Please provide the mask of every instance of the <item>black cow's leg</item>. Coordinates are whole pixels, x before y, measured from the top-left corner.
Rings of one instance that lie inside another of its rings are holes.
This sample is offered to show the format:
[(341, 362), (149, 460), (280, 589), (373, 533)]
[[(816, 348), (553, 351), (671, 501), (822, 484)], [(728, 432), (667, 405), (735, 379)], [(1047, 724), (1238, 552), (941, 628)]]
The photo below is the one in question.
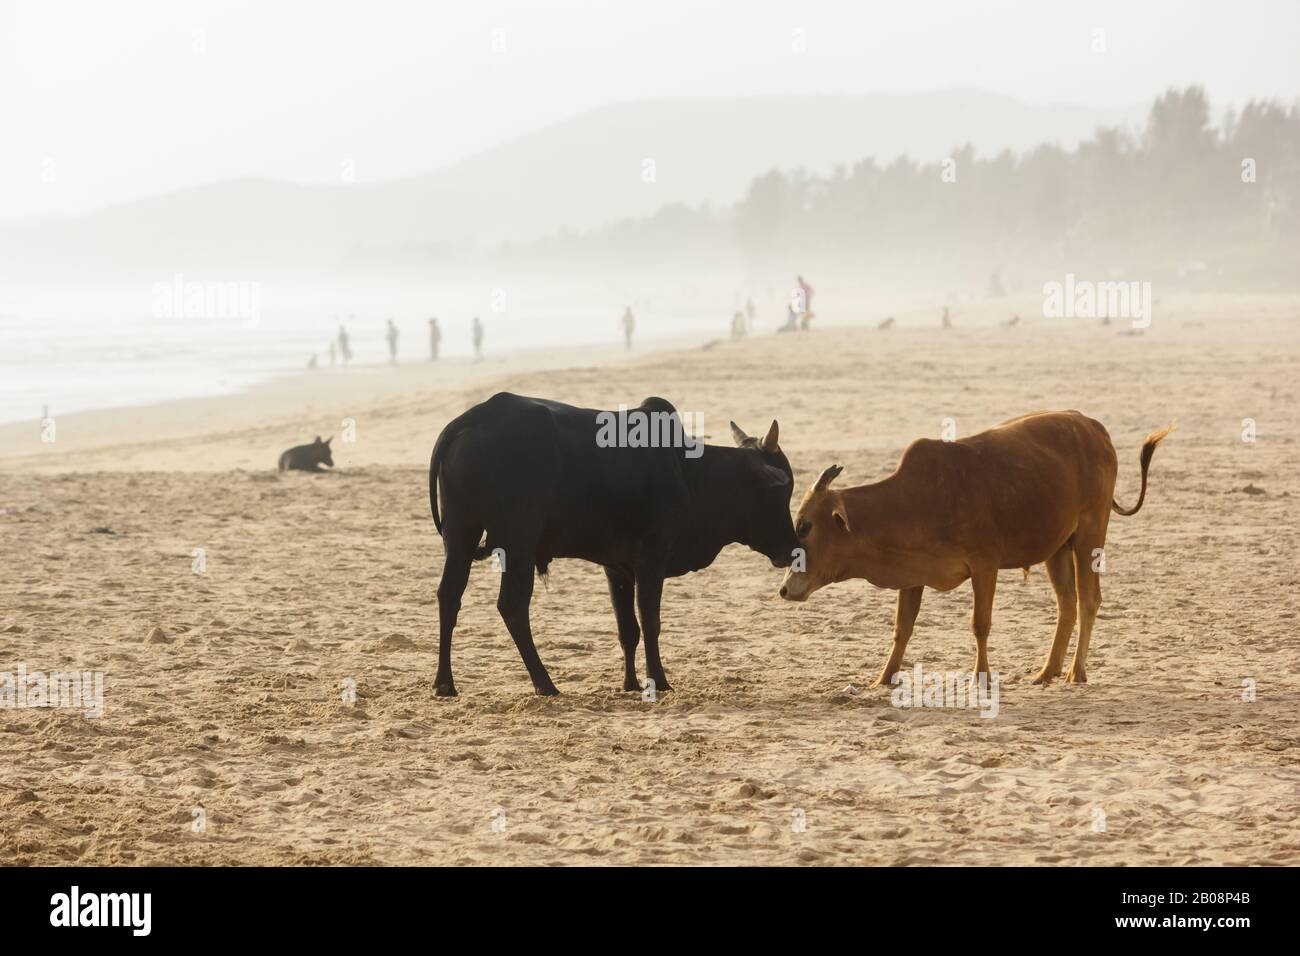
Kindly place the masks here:
[(452, 635), (456, 624), (463, 593), (467, 585), (471, 564), (472, 547), (481, 532), (476, 531), (468, 537), (464, 534), (454, 534), (448, 531), (443, 540), (446, 550), (443, 573), (438, 589), (440, 634), (438, 667), (435, 679), (435, 696), (457, 696), (451, 666)]
[(640, 637), (640, 631), (635, 612), (635, 589), (633, 576), (625, 572), (606, 567), (605, 571), (612, 603), (617, 621), (619, 641), (624, 653), (625, 671), (623, 690), (628, 691), (641, 690), (636, 675), (635, 656)]
[(547, 697), (558, 693), (536, 651), (530, 626), (529, 613), (535, 569), (534, 548), (506, 547), (505, 551), (506, 559), (498, 600), (498, 609), (521, 655), (537, 693)]
[(666, 677), (660, 658), (658, 642), (660, 631), (660, 607), (664, 577), (662, 562), (647, 562), (638, 566), (636, 574), (636, 596), (645, 646), (647, 676), (653, 681), (656, 691), (668, 691), (672, 689)]

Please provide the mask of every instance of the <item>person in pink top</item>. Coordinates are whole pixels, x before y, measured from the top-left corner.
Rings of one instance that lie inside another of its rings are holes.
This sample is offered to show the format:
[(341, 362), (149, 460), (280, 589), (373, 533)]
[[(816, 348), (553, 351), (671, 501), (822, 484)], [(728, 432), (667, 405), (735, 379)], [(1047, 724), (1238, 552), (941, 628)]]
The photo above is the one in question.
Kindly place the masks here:
[(814, 290), (805, 280), (800, 274), (797, 278), (797, 282), (801, 295), (801, 312), (810, 315), (812, 312), (811, 304)]

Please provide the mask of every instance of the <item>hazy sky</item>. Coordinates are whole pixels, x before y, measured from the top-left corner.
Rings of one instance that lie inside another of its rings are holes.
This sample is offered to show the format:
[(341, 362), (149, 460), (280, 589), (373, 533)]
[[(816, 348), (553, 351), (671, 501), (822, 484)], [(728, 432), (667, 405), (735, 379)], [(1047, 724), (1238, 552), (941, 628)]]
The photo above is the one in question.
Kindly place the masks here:
[[(75, 211), (212, 180), (249, 175), (317, 182), (337, 182), (347, 161), (360, 181), (417, 173), (603, 103), (634, 98), (814, 93), (909, 92), (967, 86), (1001, 92), (1030, 102), (1123, 105), (1146, 102), (1171, 85), (1202, 82), (1218, 105), (1256, 97), (1300, 98), (1300, 4), (1297, 0), (1006, 2), (807, 2), (664, 0), (628, 2), (418, 2), (121, 0), (77, 3), (54, 0), (0, 0), (0, 220)], [(1105, 30), (1105, 53), (1093, 52), (1094, 30)]]

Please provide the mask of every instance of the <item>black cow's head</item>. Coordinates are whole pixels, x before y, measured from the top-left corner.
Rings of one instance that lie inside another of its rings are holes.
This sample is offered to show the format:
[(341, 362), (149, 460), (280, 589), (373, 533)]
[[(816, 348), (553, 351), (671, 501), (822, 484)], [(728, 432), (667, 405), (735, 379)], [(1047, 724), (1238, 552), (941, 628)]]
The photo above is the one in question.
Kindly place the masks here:
[(737, 447), (753, 452), (742, 457), (744, 472), (733, 492), (745, 517), (739, 541), (769, 558), (774, 567), (788, 567), (792, 562), (794, 550), (798, 547), (790, 514), (790, 503), (793, 487), (793, 473), (789, 463), (778, 444), (778, 423), (773, 421), (765, 437), (761, 440), (746, 435), (733, 421), (729, 424)]
[(330, 445), (333, 436), (329, 439), (323, 441), (318, 434), (312, 446), (314, 458), (320, 463), (330, 467), (334, 467)]

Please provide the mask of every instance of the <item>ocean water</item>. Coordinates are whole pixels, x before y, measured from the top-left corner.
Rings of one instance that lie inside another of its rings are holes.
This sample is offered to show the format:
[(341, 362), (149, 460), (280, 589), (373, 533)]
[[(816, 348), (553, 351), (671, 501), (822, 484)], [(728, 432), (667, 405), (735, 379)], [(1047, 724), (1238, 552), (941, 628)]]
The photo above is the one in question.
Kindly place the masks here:
[(702, 297), (713, 302), (700, 307), (698, 295), (617, 296), (597, 305), (560, 294), (536, 295), (504, 306), (477, 292), (323, 295), (310, 293), (247, 296), (242, 310), (232, 298), (223, 309), (168, 309), (160, 286), (92, 293), (0, 291), (0, 421), (13, 422), (75, 412), (237, 392), (277, 374), (304, 369), (313, 353), (321, 367), (329, 366), (329, 347), (341, 322), (347, 326), (355, 365), (387, 362), (386, 321), (391, 315), (399, 330), (399, 359), (424, 360), (429, 352), (427, 317), (437, 314), (443, 334), (441, 352), (448, 357), (472, 355), (471, 320), (477, 313), (485, 324), (485, 352), (621, 342), (621, 318), (624, 301), (633, 301), (639, 343), (697, 334), (725, 336), (734, 297), (719, 293)]

